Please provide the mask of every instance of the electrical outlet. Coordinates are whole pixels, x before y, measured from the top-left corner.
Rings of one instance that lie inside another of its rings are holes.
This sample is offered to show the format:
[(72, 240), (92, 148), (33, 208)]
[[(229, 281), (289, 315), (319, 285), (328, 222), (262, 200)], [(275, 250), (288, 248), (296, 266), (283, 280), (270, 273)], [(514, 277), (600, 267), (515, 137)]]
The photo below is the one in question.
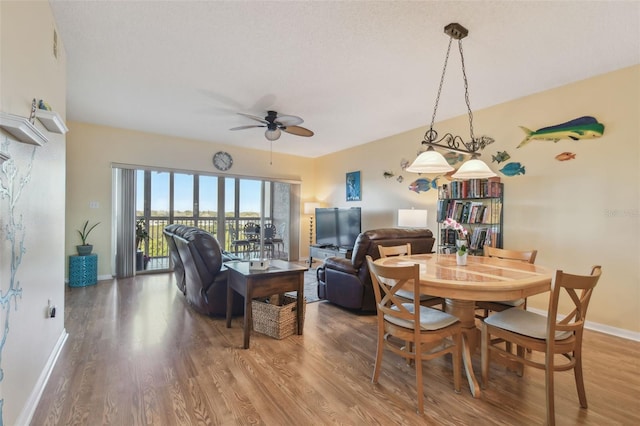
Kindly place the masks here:
[(46, 309), (46, 318), (55, 318), (56, 314), (56, 307), (52, 302), (50, 298), (48, 301), (48, 305)]

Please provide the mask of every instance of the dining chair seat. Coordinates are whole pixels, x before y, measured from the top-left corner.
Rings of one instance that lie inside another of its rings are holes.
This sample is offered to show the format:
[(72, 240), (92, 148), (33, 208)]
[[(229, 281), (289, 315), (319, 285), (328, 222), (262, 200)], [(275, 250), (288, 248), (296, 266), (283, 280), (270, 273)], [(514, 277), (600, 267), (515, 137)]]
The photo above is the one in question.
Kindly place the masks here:
[[(441, 298), (435, 296), (431, 296), (426, 294), (420, 294), (419, 300), (421, 303), (430, 301), (434, 301), (436, 305), (441, 303)], [(401, 289), (396, 292), (396, 295), (400, 297), (408, 300), (413, 301), (414, 297), (414, 293), (407, 290)]]
[[(511, 308), (491, 315), (484, 320), (486, 324), (516, 333), (521, 335), (539, 339), (545, 339), (547, 335), (547, 328), (548, 322), (546, 317), (533, 312), (515, 308)], [(568, 331), (557, 331), (555, 334), (555, 340), (563, 340), (572, 336), (572, 332)]]
[[(422, 330), (439, 330), (457, 322), (458, 318), (442, 311), (427, 307), (421, 305), (419, 308), (420, 326)], [(410, 329), (414, 328), (414, 320), (407, 320), (391, 315), (384, 315), (384, 319), (389, 322), (404, 328)], [(412, 314), (415, 312), (413, 303), (402, 303), (401, 305)], [(401, 310), (397, 306), (393, 306), (391, 309), (398, 312)]]

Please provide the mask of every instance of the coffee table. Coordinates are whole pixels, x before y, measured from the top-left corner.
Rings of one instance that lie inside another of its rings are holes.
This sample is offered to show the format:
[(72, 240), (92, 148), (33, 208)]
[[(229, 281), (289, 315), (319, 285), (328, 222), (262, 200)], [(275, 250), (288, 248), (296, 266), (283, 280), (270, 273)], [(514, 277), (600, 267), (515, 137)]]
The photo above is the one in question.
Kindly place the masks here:
[(248, 350), (252, 323), (252, 298), (264, 297), (291, 291), (297, 291), (297, 328), (299, 336), (303, 334), (304, 284), (304, 272), (309, 268), (297, 264), (280, 260), (271, 260), (269, 268), (265, 270), (250, 270), (248, 262), (235, 261), (224, 263), (229, 271), (227, 282), (227, 298), (226, 321), (227, 328), (231, 328), (231, 318), (233, 295), (233, 290), (245, 298), (244, 311), (244, 348)]

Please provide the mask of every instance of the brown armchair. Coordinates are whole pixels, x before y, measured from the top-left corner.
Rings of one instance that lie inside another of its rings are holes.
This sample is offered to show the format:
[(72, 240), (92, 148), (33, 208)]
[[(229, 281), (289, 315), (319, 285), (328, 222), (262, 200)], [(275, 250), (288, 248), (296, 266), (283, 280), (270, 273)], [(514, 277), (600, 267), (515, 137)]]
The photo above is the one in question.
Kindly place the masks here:
[[(223, 263), (228, 260), (233, 260), (228, 254), (224, 253), (215, 237), (206, 231), (194, 227), (179, 225), (168, 225), (163, 231), (168, 244), (174, 264), (174, 270), (179, 288), (184, 294), (188, 303), (197, 311), (204, 314), (214, 316), (222, 316), (226, 315), (227, 269)], [(243, 299), (237, 295), (234, 295), (232, 310), (233, 315), (241, 315), (244, 311)]]
[(370, 274), (366, 261), (366, 255), (371, 256), (374, 260), (380, 258), (378, 246), (395, 246), (410, 243), (414, 254), (431, 253), (435, 240), (430, 229), (413, 229), (387, 228), (371, 230), (361, 233), (354, 244), (351, 259), (332, 257), (327, 258), (322, 266), (318, 267), (317, 273), (318, 281), (318, 297), (345, 308), (362, 311), (375, 312), (376, 308), (375, 298)]

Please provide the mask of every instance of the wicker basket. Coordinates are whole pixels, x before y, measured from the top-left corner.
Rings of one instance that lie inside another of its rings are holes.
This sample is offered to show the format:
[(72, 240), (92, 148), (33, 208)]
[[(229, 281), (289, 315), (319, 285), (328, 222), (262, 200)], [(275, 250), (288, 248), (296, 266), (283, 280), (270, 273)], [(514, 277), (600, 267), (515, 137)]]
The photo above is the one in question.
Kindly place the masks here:
[[(297, 318), (296, 314), (297, 308), (297, 298), (287, 295), (285, 295), (280, 298), (282, 302), (277, 304), (271, 303), (269, 299), (265, 300), (261, 299), (256, 300), (252, 300), (252, 306), (253, 328), (256, 331), (277, 339), (283, 339), (297, 332)], [(303, 322), (306, 308), (306, 298), (303, 302)]]

